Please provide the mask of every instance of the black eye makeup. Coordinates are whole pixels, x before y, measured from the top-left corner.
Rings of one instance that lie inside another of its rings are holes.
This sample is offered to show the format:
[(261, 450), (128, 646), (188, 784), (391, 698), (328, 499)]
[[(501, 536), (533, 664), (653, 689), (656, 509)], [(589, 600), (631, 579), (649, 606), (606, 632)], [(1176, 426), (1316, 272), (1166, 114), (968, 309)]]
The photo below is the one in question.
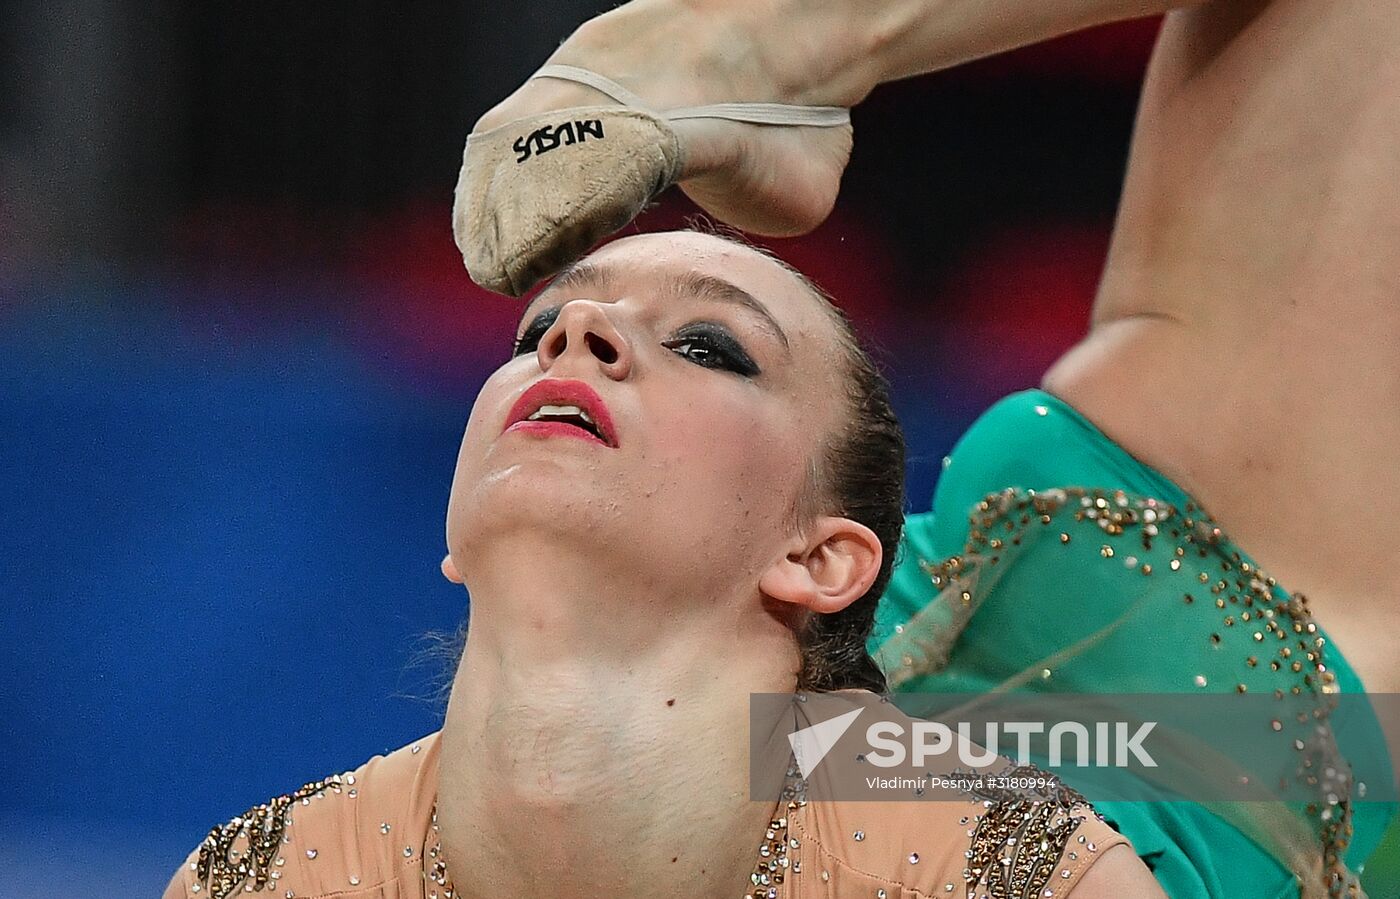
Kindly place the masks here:
[(514, 341), (511, 354), (513, 358), (528, 352), (532, 352), (537, 349), (539, 340), (555, 321), (562, 307), (554, 307), (540, 312)]
[(745, 377), (754, 377), (761, 373), (759, 368), (741, 346), (724, 327), (712, 322), (697, 322), (686, 326), (676, 337), (663, 341), (662, 345), (700, 366), (731, 371)]
[[(761, 370), (744, 348), (725, 326), (711, 321), (696, 321), (688, 324), (677, 331), (675, 336), (662, 341), (661, 345), (687, 360), (702, 367), (733, 372), (744, 377), (752, 378), (761, 374)], [(515, 340), (512, 349), (512, 358), (537, 350), (540, 339), (556, 320), (562, 306), (541, 311)]]

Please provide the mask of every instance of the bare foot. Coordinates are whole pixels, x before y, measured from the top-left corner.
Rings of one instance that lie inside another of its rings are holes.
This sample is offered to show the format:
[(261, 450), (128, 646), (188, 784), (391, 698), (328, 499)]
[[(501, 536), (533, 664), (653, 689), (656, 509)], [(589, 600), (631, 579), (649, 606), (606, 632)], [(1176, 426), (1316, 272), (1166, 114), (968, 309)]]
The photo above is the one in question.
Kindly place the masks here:
[[(742, 24), (724, 21), (717, 13), (702, 14), (692, 6), (661, 0), (637, 0), (583, 24), (547, 62), (590, 69), (617, 82), (641, 97), (654, 111), (724, 102), (775, 102), (813, 105), (840, 104), (841, 98), (821, 99), (806, 85), (787, 83), (772, 73), (753, 20)], [(715, 119), (686, 119), (672, 123), (684, 151), (680, 187), (701, 207), (722, 221), (747, 231), (770, 236), (791, 236), (813, 230), (830, 214), (853, 143), (850, 125), (828, 127), (759, 125)], [(615, 102), (590, 87), (552, 79), (534, 79), (527, 82), (477, 121), (474, 131), (481, 132), (519, 118), (557, 109)]]

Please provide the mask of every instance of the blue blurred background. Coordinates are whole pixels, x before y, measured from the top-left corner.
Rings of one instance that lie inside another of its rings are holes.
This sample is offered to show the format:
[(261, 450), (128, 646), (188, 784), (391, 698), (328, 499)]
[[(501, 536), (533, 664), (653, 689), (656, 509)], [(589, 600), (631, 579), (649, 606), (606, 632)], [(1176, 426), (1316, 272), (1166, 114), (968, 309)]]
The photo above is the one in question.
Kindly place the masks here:
[[(437, 729), (442, 666), (427, 635), (456, 630), (466, 597), (440, 577), (444, 511), (457, 444), (478, 385), (507, 355), (519, 305), (473, 287), (452, 242), (448, 216), (462, 142), (477, 116), (521, 82), (575, 25), (608, 5), (580, 0), (529, 0), (523, 3), (210, 3), (2, 0), (0, 7), (0, 485), (0, 753), (13, 761), (0, 798), (0, 897), (50, 896), (58, 872), (66, 895), (153, 896), (209, 827), (266, 798)], [(910, 506), (927, 510), (940, 459), (973, 417), (1001, 394), (1027, 386), (1084, 330), (1115, 207), (1141, 74), (1157, 27), (1151, 20), (1108, 27), (878, 91), (855, 115), (857, 145), (836, 215), (813, 236), (769, 245), (829, 289), (854, 317), (888, 368), (910, 440)], [(679, 224), (694, 209), (672, 196), (643, 218), (644, 229)]]

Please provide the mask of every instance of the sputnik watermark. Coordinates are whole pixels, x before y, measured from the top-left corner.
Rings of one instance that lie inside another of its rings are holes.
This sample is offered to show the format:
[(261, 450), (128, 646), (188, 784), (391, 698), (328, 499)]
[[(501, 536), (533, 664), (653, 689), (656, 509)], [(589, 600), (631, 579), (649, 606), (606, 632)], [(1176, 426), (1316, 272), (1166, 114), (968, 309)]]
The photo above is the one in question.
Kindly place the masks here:
[[(1082, 767), (1127, 767), (1132, 763), (1154, 769), (1158, 764), (1142, 743), (1156, 726), (1156, 722), (1141, 722), (1132, 731), (1128, 722), (1095, 722), (1092, 737), (1089, 728), (1080, 722), (1059, 722), (1048, 725), (1039, 721), (986, 722), (983, 743), (974, 742), (970, 722), (958, 722), (956, 730), (941, 722), (912, 720), (908, 729), (898, 721), (882, 720), (871, 723), (865, 731), (865, 742), (871, 749), (860, 760), (881, 768), (893, 768), (911, 764), (920, 768), (952, 754), (960, 764), (973, 768), (994, 764), (1002, 753), (1009, 756), (1019, 765), (1030, 764), (1032, 736), (1046, 734), (1049, 764), (1054, 768), (1065, 763), (1067, 742), (1073, 747), (1073, 764)], [(863, 712), (860, 708), (797, 731), (787, 736), (803, 778), (807, 778)], [(1002, 731), (1015, 737), (1015, 753), (1000, 752)], [(910, 787), (928, 786), (911, 782)], [(900, 781), (918, 779), (894, 778)]]
[(1289, 694), (1281, 691), (1216, 694), (875, 693), (847, 690), (792, 694), (753, 694), (750, 704), (750, 794), (765, 800), (800, 776), (803, 795), (812, 800), (962, 801), (970, 793), (990, 797), (1044, 794), (1043, 778), (1055, 778), (1091, 801), (1289, 802), (1326, 808), (1338, 802), (1398, 802), (1395, 772), (1400, 762), (1390, 750), (1385, 734), (1400, 721), (1400, 697), (1375, 694)]
[[(894, 721), (878, 721), (867, 727), (866, 739), (873, 751), (865, 755), (865, 761), (878, 767), (899, 767), (910, 761), (916, 766), (925, 766), (932, 758), (947, 756), (951, 749), (962, 764), (972, 767), (988, 766), (997, 760), (1001, 731), (1016, 736), (1016, 750), (1014, 754), (1002, 750), (1020, 765), (1031, 763), (1031, 737), (1046, 733), (1049, 766), (1056, 767), (1065, 764), (1065, 743), (1073, 740), (1074, 764), (1081, 767), (1127, 767), (1133, 762), (1144, 767), (1157, 767), (1157, 763), (1141, 744), (1156, 726), (1156, 722), (1142, 722), (1130, 735), (1128, 722), (1095, 722), (1092, 742), (1088, 727), (1078, 722), (1057, 722), (1047, 727), (1045, 722), (986, 722), (985, 739), (981, 745), (973, 742), (970, 722), (958, 722), (955, 732), (942, 722), (914, 721), (909, 729)], [(902, 740), (908, 732), (911, 747)]]
[(797, 731), (787, 736), (793, 751), (794, 758), (804, 778), (810, 778), (813, 771), (831, 749), (841, 738), (863, 711), (858, 708), (839, 716)]

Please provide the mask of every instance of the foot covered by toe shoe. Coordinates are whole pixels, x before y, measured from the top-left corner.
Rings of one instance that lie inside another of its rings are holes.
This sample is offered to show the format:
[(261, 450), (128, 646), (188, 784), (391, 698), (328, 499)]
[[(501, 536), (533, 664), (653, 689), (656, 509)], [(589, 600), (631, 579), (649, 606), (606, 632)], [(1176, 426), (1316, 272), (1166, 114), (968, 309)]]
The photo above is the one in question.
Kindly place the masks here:
[(653, 112), (637, 96), (606, 78), (576, 67), (552, 65), (534, 75), (582, 83), (612, 97), (621, 105), (576, 107), (529, 116), (469, 136), (454, 199), (454, 234), (472, 280), (495, 292), (517, 296), (586, 253), (588, 249), (635, 218), (653, 198), (678, 181), (684, 168), (684, 149), (670, 122), (681, 119), (712, 118), (771, 125), (841, 126), (850, 123), (848, 110), (837, 107), (800, 107), (766, 103), (730, 103)]

